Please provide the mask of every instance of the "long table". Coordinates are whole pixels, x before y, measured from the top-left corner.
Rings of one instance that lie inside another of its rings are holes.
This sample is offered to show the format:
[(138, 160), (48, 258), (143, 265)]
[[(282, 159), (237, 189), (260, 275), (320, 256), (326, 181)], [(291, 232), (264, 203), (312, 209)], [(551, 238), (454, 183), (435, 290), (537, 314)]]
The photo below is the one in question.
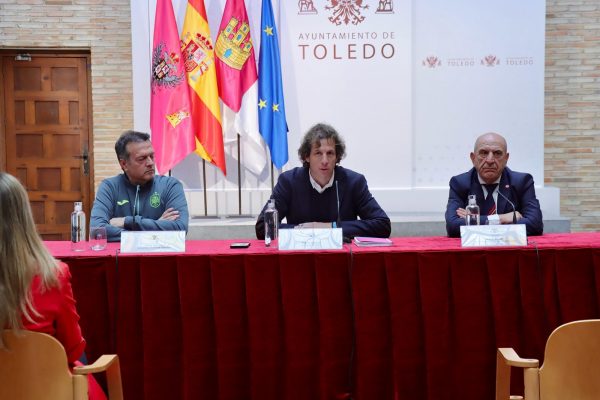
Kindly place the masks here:
[(185, 253), (166, 255), (119, 255), (117, 243), (102, 252), (71, 253), (68, 242), (45, 242), (55, 256), (69, 264), (89, 358), (116, 352), (121, 358), (125, 398), (164, 399), (254, 399), (259, 400), (304, 399), (493, 399), (496, 347), (514, 347), (522, 356), (542, 359), (546, 339), (555, 327), (575, 319), (600, 318), (600, 233), (576, 234), (552, 234), (530, 238), (528, 247), (461, 249), (459, 240), (442, 237), (416, 238), (394, 238), (392, 247), (364, 248), (348, 245), (337, 251), (283, 252), (253, 241), (249, 249), (229, 249), (230, 241), (187, 241)]

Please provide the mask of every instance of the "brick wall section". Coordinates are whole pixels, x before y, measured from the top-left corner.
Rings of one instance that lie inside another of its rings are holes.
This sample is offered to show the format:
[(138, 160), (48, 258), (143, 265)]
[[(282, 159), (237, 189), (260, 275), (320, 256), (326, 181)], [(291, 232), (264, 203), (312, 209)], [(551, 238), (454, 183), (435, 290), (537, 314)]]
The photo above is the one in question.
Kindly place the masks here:
[(102, 178), (114, 175), (120, 171), (114, 153), (114, 143), (120, 132), (133, 126), (133, 112), (130, 3), (126, 0), (0, 0), (0, 46), (15, 48), (80, 48), (90, 49), (91, 57), (92, 127), (94, 155), (94, 176), (96, 189)]
[(545, 128), (545, 185), (559, 187), (561, 192), (561, 215), (571, 218), (572, 231), (600, 230), (600, 0), (548, 0), (546, 4)]
[[(561, 193), (561, 214), (572, 219), (572, 231), (600, 230), (600, 2), (596, 0), (547, 0), (546, 6), (545, 149), (545, 185), (560, 187)], [(91, 73), (92, 83), (93, 129), (95, 156), (95, 184), (119, 171), (113, 152), (114, 141), (120, 132), (133, 126), (133, 110), (131, 68), (130, 3), (124, 0), (18, 0), (0, 0), (0, 47), (71, 47), (91, 49), (92, 67)]]

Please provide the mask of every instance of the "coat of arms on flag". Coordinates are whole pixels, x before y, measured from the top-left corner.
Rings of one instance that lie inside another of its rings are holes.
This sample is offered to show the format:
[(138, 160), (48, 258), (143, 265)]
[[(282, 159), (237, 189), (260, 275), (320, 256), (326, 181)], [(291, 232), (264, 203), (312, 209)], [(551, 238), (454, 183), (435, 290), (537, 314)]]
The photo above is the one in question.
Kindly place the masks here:
[(182, 55), (184, 59), (184, 65), (187, 73), (190, 74), (190, 78), (195, 81), (207, 70), (213, 62), (211, 57), (208, 56), (208, 52), (213, 50), (213, 46), (210, 38), (204, 36), (198, 33), (194, 36), (188, 32), (182, 39)]
[(189, 112), (187, 112), (182, 110), (175, 113), (168, 115), (166, 115), (167, 120), (169, 121), (174, 128), (185, 119), (189, 117)]
[(157, 86), (175, 86), (179, 84), (183, 81), (184, 75), (184, 71), (178, 71), (179, 56), (173, 51), (169, 52), (166, 48), (165, 42), (157, 44), (153, 51), (152, 64), (152, 83), (153, 89)]
[(225, 29), (219, 33), (216, 44), (216, 51), (218, 58), (229, 66), (240, 71), (250, 55), (253, 47), (251, 38), (249, 34), (250, 29), (247, 22), (240, 23), (237, 18), (231, 17)]

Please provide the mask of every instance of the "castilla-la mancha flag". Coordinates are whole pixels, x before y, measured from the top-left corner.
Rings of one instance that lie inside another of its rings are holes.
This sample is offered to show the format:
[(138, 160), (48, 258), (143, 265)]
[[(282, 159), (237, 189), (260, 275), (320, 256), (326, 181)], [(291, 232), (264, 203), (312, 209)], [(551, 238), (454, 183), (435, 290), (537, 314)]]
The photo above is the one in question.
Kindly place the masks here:
[(181, 55), (179, 38), (171, 0), (158, 0), (156, 5), (152, 57), (151, 88), (151, 103), (150, 124), (152, 141), (155, 152), (155, 162), (159, 173), (164, 174), (175, 166), (196, 148), (194, 135), (192, 129), (190, 100), (183, 62)]
[(224, 152), (223, 137), (216, 72), (214, 49), (204, 3), (204, 0), (188, 0), (181, 38), (181, 48), (190, 92), (193, 124), (196, 141), (196, 152), (199, 156), (217, 166), (226, 176), (226, 166)]
[(223, 102), (223, 126), (225, 139), (229, 142), (235, 141), (238, 133), (240, 134), (241, 163), (256, 174), (260, 174), (266, 165), (266, 150), (265, 145), (259, 132), (257, 107), (258, 101), (257, 71), (254, 48), (250, 33), (250, 29), (244, 0), (227, 0), (221, 22), (215, 47), (216, 55), (217, 73), (220, 95)]

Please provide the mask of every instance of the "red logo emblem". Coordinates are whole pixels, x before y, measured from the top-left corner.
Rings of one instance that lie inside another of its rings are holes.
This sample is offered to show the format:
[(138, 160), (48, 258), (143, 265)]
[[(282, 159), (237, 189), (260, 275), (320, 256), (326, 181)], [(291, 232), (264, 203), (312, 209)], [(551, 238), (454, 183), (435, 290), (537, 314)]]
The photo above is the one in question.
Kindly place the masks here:
[(434, 56), (428, 56), (422, 61), (422, 65), (429, 68), (435, 68), (441, 66), (441, 61), (438, 57)]
[(393, 1), (391, 0), (379, 0), (378, 5), (376, 12), (378, 14), (384, 13), (385, 14), (393, 13)]
[(489, 67), (494, 67), (494, 66), (499, 64), (500, 60), (494, 55), (486, 55), (481, 61), (481, 65), (483, 65)]
[(299, 0), (298, 5), (299, 10), (298, 14), (317, 14), (317, 12), (316, 8), (315, 8), (312, 0)]
[(363, 0), (327, 0), (331, 4), (324, 7), (327, 10), (332, 10), (332, 15), (328, 18), (334, 25), (339, 25), (343, 22), (346, 26), (350, 23), (357, 25), (364, 21), (365, 17), (361, 13), (361, 9), (368, 9), (368, 5), (362, 6)]

